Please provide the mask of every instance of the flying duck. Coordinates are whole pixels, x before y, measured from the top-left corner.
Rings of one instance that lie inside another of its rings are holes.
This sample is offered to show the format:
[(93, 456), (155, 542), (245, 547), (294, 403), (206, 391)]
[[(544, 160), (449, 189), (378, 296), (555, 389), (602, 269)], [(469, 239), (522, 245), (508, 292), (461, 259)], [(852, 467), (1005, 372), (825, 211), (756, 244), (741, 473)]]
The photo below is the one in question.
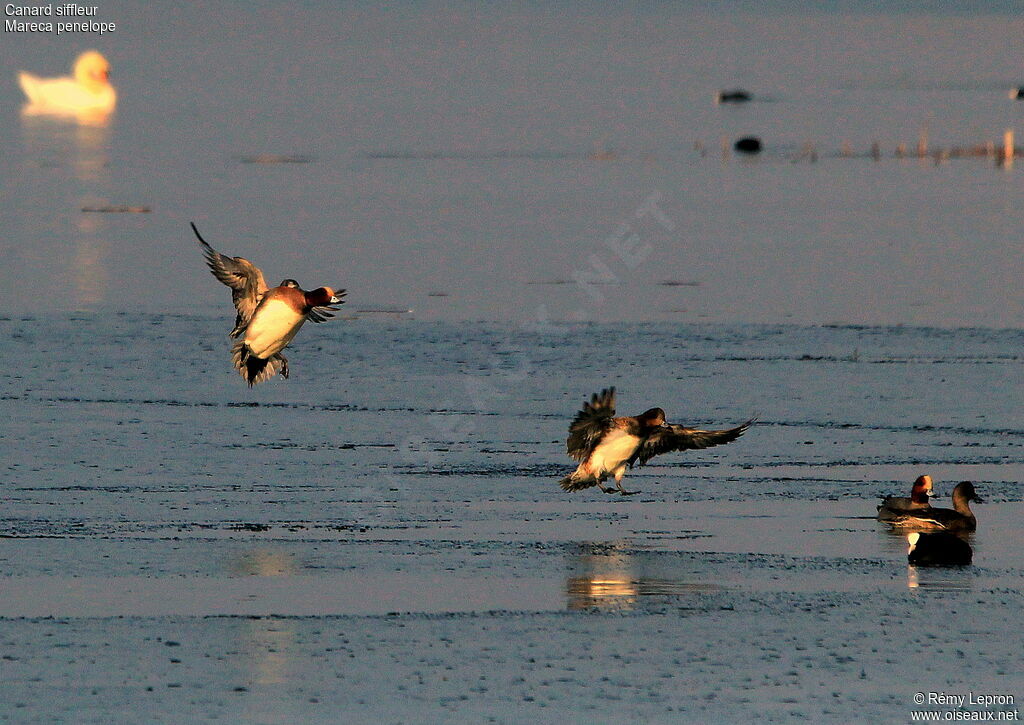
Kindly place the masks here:
[(982, 498), (976, 494), (973, 484), (967, 480), (956, 485), (952, 493), (954, 509), (934, 508), (930, 507), (906, 511), (886, 521), (893, 526), (907, 529), (943, 531), (975, 531), (977, 524), (976, 518), (969, 505), (971, 501), (983, 502)]
[(921, 475), (915, 481), (912, 487), (911, 497), (886, 496), (877, 508), (877, 518), (881, 521), (889, 521), (909, 511), (931, 508), (929, 499), (933, 494), (931, 477), (927, 475)]
[(322, 287), (309, 291), (304, 291), (294, 279), (286, 279), (277, 287), (269, 288), (260, 269), (243, 257), (231, 257), (217, 252), (203, 239), (195, 225), (190, 224), (203, 250), (208, 266), (215, 277), (232, 290), (232, 299), (236, 312), (235, 324), (228, 336), (238, 338), (232, 348), (233, 364), (250, 387), (279, 373), (286, 379), (289, 375), (288, 361), (280, 352), (290, 343), (306, 320), (318, 323), (332, 317), (337, 308), (330, 306), (343, 303), (345, 290), (334, 291), (331, 287)]
[[(633, 494), (638, 492), (625, 490), (621, 483), (627, 469), (637, 464), (642, 466), (655, 456), (668, 452), (691, 449), (702, 449), (734, 441), (748, 429), (753, 420), (731, 429), (709, 431), (666, 423), (665, 412), (660, 408), (652, 408), (637, 416), (627, 417), (615, 417), (615, 388), (611, 387), (593, 395), (590, 402), (586, 402), (569, 427), (567, 450), (569, 456), (580, 463), (576, 471), (561, 480), (561, 489), (576, 492), (596, 485), (605, 493)], [(609, 475), (615, 477), (616, 489), (601, 485)]]

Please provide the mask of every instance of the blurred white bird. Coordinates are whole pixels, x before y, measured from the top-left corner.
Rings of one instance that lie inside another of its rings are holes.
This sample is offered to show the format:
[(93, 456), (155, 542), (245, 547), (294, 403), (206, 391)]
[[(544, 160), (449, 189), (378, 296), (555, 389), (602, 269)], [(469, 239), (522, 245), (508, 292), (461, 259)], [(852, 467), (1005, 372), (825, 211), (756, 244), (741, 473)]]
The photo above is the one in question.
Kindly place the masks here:
[(104, 56), (94, 50), (83, 52), (73, 64), (73, 77), (42, 78), (23, 71), (18, 74), (19, 82), (30, 103), (26, 111), (43, 114), (74, 114), (82, 112), (110, 113), (116, 105), (116, 92), (109, 82), (110, 65)]

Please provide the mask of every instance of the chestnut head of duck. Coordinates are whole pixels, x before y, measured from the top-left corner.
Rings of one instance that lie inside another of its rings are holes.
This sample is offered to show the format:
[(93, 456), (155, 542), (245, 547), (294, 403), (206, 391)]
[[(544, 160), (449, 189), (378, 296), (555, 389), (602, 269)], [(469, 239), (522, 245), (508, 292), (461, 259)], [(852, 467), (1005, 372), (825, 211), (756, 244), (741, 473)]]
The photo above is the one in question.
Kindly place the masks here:
[(337, 292), (329, 287), (320, 287), (305, 293), (307, 305), (311, 307), (331, 305), (340, 303), (344, 296), (344, 290)]
[(646, 428), (656, 428), (662, 426), (666, 423), (666, 416), (664, 410), (658, 407), (654, 407), (637, 416), (637, 420), (641, 427)]
[(932, 479), (929, 475), (921, 475), (915, 481), (912, 487), (911, 496), (911, 502), (921, 504), (927, 504), (930, 497), (934, 495)]
[(296, 290), (288, 295), (295, 300), (292, 304), (298, 306), (304, 305), (308, 309), (342, 303), (346, 290), (335, 291), (332, 287), (321, 287), (308, 291), (303, 290), (297, 281), (293, 279), (285, 279), (279, 284), (278, 289)]

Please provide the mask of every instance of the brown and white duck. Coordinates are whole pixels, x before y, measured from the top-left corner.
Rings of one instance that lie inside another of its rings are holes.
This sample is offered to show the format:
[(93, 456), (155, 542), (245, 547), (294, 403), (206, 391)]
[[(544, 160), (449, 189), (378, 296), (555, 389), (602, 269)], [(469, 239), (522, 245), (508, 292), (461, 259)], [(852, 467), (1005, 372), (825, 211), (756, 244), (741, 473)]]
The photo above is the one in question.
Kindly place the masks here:
[(930, 508), (930, 498), (933, 494), (933, 485), (931, 477), (927, 475), (921, 475), (913, 483), (910, 497), (887, 496), (883, 498), (882, 504), (877, 507), (877, 518), (881, 521), (891, 521), (907, 512)]
[[(702, 449), (734, 441), (748, 429), (753, 420), (727, 430), (705, 430), (667, 423), (665, 413), (661, 408), (652, 408), (636, 416), (615, 418), (615, 388), (611, 387), (593, 395), (590, 402), (586, 402), (571, 424), (567, 441), (567, 453), (580, 463), (576, 471), (561, 480), (561, 488), (567, 491), (579, 491), (596, 485), (605, 493), (633, 494), (638, 492), (625, 490), (621, 483), (627, 469), (635, 465), (644, 465), (653, 457), (668, 452), (691, 449)], [(601, 484), (610, 476), (615, 478), (616, 488), (606, 487)]]
[(228, 335), (237, 339), (232, 348), (232, 358), (236, 368), (250, 387), (279, 373), (286, 379), (289, 375), (288, 361), (280, 352), (289, 344), (306, 321), (322, 322), (331, 317), (337, 308), (330, 306), (343, 303), (345, 290), (336, 291), (329, 287), (322, 287), (309, 291), (304, 291), (294, 279), (286, 279), (274, 288), (268, 288), (260, 269), (243, 257), (231, 257), (215, 251), (202, 237), (193, 223), (192, 228), (203, 248), (207, 263), (215, 277), (232, 290), (232, 298), (236, 313), (235, 326)]

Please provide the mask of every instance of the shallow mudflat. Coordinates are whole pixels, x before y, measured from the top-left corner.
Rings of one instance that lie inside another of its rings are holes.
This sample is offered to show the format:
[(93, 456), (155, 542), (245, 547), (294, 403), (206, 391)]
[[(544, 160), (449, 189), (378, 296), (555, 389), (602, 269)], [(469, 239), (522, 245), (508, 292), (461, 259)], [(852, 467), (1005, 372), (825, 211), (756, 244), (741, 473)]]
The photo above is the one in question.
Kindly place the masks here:
[[(222, 318), (85, 314), (63, 319), (2, 318), (0, 330), (17, 365), (0, 374), (0, 410), (5, 418), (4, 505), (0, 518), (1, 718), (10, 722), (218, 719), (229, 721), (487, 721), (734, 721), (739, 718), (893, 722), (908, 721), (917, 690), (1020, 695), (1024, 679), (1015, 665), (1023, 579), (1017, 551), (1022, 519), (1019, 331), (779, 326), (583, 325), (544, 335), (502, 325), (345, 321), (308, 331), (292, 353), (293, 377), (248, 390), (229, 368)], [(731, 425), (757, 413), (756, 427), (731, 446), (662, 457), (626, 477), (634, 497), (562, 493), (565, 427), (581, 401), (596, 389), (616, 384), (623, 413), (661, 404), (672, 419), (705, 426)], [(923, 471), (934, 476), (943, 503), (956, 480), (972, 479), (989, 502), (976, 507), (975, 565), (966, 569), (916, 570), (906, 566), (904, 540), (872, 519), (879, 495), (902, 492)]]

